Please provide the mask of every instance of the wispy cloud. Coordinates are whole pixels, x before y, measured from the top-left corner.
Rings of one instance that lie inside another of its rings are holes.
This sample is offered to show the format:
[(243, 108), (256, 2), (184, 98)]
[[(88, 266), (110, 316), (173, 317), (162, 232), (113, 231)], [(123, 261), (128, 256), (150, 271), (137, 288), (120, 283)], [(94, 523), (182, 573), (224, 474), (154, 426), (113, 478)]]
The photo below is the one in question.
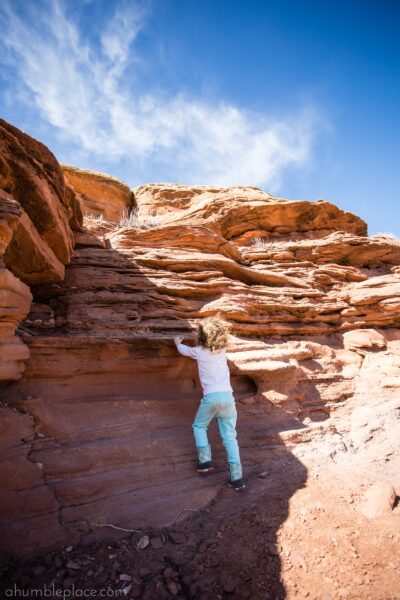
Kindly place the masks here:
[[(77, 18), (70, 16), (62, 0), (36, 1), (32, 3), (3, 0), (0, 7), (1, 26), (0, 32), (5, 58), (14, 68), (20, 82), (29, 93), (29, 108), (61, 133), (64, 140), (84, 150), (94, 160), (106, 157), (110, 163), (131, 162), (133, 174), (142, 169), (147, 173), (158, 164), (171, 180), (184, 183), (237, 184), (254, 184), (277, 190), (286, 167), (306, 165), (310, 160), (319, 116), (310, 106), (284, 118), (272, 118), (237, 107), (225, 100), (215, 103), (181, 93), (172, 97), (155, 89), (132, 88), (126, 79), (127, 67), (131, 70), (143, 59), (135, 49), (135, 41), (140, 31), (145, 28), (148, 9), (145, 4), (120, 1), (115, 2), (115, 12), (105, 28), (99, 28), (96, 37), (86, 35)], [(160, 179), (155, 169), (152, 180)]]

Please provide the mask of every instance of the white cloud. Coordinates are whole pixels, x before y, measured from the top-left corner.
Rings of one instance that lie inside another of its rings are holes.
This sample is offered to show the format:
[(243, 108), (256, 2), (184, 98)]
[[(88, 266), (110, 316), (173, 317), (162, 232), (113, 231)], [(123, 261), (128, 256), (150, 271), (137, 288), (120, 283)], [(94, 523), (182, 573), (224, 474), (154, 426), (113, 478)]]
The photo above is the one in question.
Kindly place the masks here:
[(141, 29), (146, 16), (146, 11), (143, 5), (124, 5), (121, 1), (116, 10), (113, 18), (101, 36), (101, 45), (104, 56), (108, 58), (114, 65), (123, 67), (126, 63), (129, 57), (130, 46)]
[[(162, 165), (170, 180), (185, 183), (204, 183), (221, 185), (238, 184), (260, 185), (273, 190), (278, 189), (285, 167), (306, 165), (311, 158), (313, 142), (316, 134), (317, 113), (309, 107), (283, 119), (273, 119), (241, 109), (227, 102), (211, 103), (203, 99), (180, 94), (173, 97), (136, 86), (130, 88), (125, 78), (126, 69), (141, 60), (134, 50), (135, 39), (146, 23), (146, 11), (141, 4), (118, 1), (115, 12), (104, 30), (98, 31), (98, 39), (88, 38), (79, 28), (78, 21), (67, 15), (66, 5), (60, 0), (26, 3), (23, 17), (14, 9), (19, 2), (3, 0), (0, 8), (2, 44), (6, 47), (8, 59), (15, 69), (20, 81), (30, 93), (30, 109), (38, 111), (41, 117), (62, 133), (63, 139), (81, 148), (96, 161), (99, 157), (112, 163), (131, 161), (133, 174), (142, 168), (148, 172), (152, 165)], [(155, 171), (152, 180), (158, 180)]]

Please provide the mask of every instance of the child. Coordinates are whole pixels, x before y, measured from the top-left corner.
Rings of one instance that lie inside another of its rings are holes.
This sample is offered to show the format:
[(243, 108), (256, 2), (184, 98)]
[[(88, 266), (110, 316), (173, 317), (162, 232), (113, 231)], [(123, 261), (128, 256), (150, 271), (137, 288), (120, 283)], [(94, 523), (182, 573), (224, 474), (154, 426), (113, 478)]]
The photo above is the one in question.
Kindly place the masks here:
[(203, 390), (203, 396), (192, 426), (199, 459), (197, 471), (201, 473), (211, 472), (213, 468), (211, 460), (211, 448), (208, 442), (207, 433), (207, 428), (212, 419), (216, 417), (229, 464), (230, 478), (228, 483), (234, 490), (238, 491), (245, 488), (243, 477), (236, 431), (237, 412), (230, 382), (230, 375), (225, 352), (228, 341), (228, 335), (229, 325), (218, 317), (209, 317), (202, 320), (198, 326), (198, 345), (194, 347), (189, 347), (181, 343), (184, 338), (175, 336), (174, 341), (180, 354), (195, 359), (198, 366), (200, 380)]

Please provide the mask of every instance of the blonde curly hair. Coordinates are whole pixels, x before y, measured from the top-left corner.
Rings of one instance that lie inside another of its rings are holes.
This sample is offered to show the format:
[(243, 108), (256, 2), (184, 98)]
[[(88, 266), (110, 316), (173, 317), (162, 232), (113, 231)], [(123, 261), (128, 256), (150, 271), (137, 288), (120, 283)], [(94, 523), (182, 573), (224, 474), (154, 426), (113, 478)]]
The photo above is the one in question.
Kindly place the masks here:
[(228, 340), (230, 324), (218, 316), (204, 318), (198, 325), (197, 334), (197, 342), (202, 346), (209, 349), (211, 352), (216, 353), (220, 352), (226, 348), (228, 344)]

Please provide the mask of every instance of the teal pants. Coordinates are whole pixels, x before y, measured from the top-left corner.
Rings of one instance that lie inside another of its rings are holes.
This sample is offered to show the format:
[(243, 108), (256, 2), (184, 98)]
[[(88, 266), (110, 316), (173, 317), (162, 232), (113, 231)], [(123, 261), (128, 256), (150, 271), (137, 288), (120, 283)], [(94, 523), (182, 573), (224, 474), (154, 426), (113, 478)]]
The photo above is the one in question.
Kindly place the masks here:
[(230, 479), (233, 481), (242, 478), (242, 469), (236, 431), (237, 413), (235, 402), (233, 395), (230, 391), (215, 392), (204, 395), (201, 401), (192, 426), (194, 434), (196, 446), (200, 463), (211, 461), (211, 449), (207, 435), (207, 428), (212, 419), (216, 417), (218, 424), (224, 447), (226, 451), (230, 472)]

